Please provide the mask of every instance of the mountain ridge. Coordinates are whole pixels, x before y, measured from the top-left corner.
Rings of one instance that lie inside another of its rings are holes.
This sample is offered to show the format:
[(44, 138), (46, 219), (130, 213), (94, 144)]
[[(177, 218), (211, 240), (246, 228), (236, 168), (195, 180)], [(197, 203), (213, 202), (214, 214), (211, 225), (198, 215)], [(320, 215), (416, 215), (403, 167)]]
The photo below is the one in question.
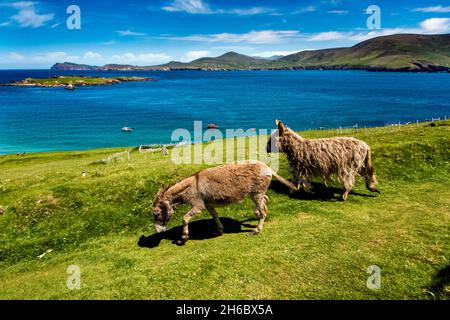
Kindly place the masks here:
[(450, 34), (436, 35), (401, 34), (371, 38), (349, 47), (333, 48), (303, 51), (274, 59), (248, 56), (231, 51), (216, 57), (204, 57), (187, 62), (172, 61), (168, 63), (154, 66), (141, 66), (110, 64), (100, 67), (96, 66), (80, 65), (68, 62), (54, 64), (50, 70), (98, 70), (102, 71), (113, 70), (160, 70), (164, 71), (179, 70), (198, 70), (209, 71), (232, 70), (287, 70), (310, 69), (351, 69), (377, 71), (400, 71), (423, 72), (450, 71)]

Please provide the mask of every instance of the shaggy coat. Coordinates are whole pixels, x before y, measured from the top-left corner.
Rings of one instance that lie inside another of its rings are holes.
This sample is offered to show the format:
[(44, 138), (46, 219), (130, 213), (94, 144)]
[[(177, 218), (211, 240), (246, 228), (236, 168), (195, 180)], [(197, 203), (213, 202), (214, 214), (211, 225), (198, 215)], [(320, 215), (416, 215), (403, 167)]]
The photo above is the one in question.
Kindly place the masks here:
[(266, 203), (269, 199), (265, 194), (270, 184), (272, 177), (275, 176), (278, 180), (292, 189), (297, 190), (296, 186), (279, 176), (267, 165), (258, 161), (244, 161), (234, 164), (228, 164), (200, 171), (167, 188), (161, 188), (157, 194), (152, 207), (156, 232), (161, 232), (165, 231), (166, 226), (173, 214), (174, 207), (179, 204), (188, 204), (193, 208), (183, 216), (183, 227), (182, 244), (188, 240), (188, 224), (191, 218), (204, 210), (209, 212), (217, 224), (219, 232), (223, 233), (223, 228), (215, 208), (239, 202), (249, 195), (256, 205), (255, 213), (259, 220), (257, 227), (253, 230), (252, 234), (257, 234), (262, 230), (267, 211)]
[(295, 181), (307, 191), (311, 189), (309, 179), (313, 177), (320, 177), (327, 181), (334, 175), (344, 186), (345, 190), (342, 195), (342, 199), (346, 200), (355, 183), (355, 175), (361, 175), (366, 181), (366, 188), (372, 192), (379, 192), (376, 188), (377, 181), (374, 173), (374, 169), (371, 162), (371, 151), (369, 146), (363, 141), (353, 138), (340, 137), (334, 138), (312, 139), (304, 139), (286, 126), (280, 121), (276, 119), (276, 124), (278, 129), (269, 140), (267, 146), (267, 151), (271, 153), (273, 144), (282, 152), (286, 155)]

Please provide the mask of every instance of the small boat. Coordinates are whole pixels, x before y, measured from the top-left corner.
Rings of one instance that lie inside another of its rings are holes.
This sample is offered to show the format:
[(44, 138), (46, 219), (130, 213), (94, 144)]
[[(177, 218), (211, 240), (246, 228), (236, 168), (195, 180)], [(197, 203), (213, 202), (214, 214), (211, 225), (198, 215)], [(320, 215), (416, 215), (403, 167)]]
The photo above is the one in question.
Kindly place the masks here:
[(66, 87), (65, 85), (65, 89), (68, 90), (74, 90), (75, 88), (74, 84), (73, 86), (72, 83), (69, 83)]
[(220, 128), (215, 124), (208, 124), (207, 128), (210, 129), (215, 129)]
[(131, 132), (134, 130), (130, 127), (125, 126), (120, 129), (124, 132)]

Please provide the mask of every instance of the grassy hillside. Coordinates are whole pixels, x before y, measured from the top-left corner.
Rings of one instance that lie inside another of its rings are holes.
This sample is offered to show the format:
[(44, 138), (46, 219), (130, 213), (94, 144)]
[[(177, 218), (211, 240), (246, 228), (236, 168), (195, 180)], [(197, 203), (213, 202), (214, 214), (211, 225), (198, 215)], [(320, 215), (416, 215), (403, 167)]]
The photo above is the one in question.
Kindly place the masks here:
[(207, 68), (234, 68), (238, 69), (253, 68), (268, 63), (268, 60), (263, 59), (259, 58), (255, 58), (244, 55), (239, 54), (235, 52), (229, 52), (218, 57), (212, 58), (207, 57), (198, 59), (191, 62), (188, 64), (194, 67)]
[[(168, 158), (158, 154), (131, 153), (131, 159), (102, 164), (97, 161), (123, 149), (106, 149), (78, 152), (59, 152), (31, 154), (21, 157), (10, 155), (0, 157), (0, 206), (7, 209), (0, 219), (0, 299), (110, 299), (349, 299), (450, 299), (450, 121), (439, 123), (369, 129), (345, 134), (363, 139), (372, 146), (374, 164), (380, 184), (381, 195), (370, 194), (360, 181), (347, 202), (338, 201), (340, 189), (333, 182), (327, 187), (316, 183), (316, 195), (291, 195), (274, 180), (269, 191), (269, 215), (261, 236), (246, 237), (245, 232), (256, 224), (251, 201), (218, 210), (225, 226), (225, 235), (215, 237), (211, 218), (205, 213), (191, 221), (191, 238), (185, 246), (177, 246), (170, 241), (180, 235), (181, 218), (187, 208), (179, 207), (169, 225), (168, 239), (155, 242), (149, 209), (152, 199), (161, 184), (171, 183), (204, 167), (200, 165), (175, 166)], [(81, 290), (66, 289), (66, 270), (69, 265), (78, 265), (81, 269)], [(366, 288), (367, 267), (374, 264), (381, 268), (381, 290), (370, 290)], [(337, 135), (334, 131), (303, 132), (305, 137), (320, 137)], [(288, 176), (286, 162), (283, 158), (281, 165), (281, 175)], [(53, 250), (41, 258), (36, 257), (49, 249)]]
[(362, 67), (417, 70), (422, 68), (426, 69), (429, 65), (450, 67), (450, 35), (428, 35), (400, 34), (399, 35), (383, 36), (367, 40), (357, 44), (349, 48), (341, 48), (299, 52), (280, 59), (273, 63), (280, 66), (287, 65), (294, 65), (308, 67), (320, 66), (327, 67), (337, 66)]

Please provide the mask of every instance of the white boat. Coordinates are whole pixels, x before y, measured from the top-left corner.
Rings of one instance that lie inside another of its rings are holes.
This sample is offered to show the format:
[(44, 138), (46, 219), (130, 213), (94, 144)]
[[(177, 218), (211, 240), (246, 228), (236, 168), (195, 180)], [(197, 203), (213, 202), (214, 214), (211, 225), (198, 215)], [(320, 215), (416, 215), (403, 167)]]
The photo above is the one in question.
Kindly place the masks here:
[(131, 132), (134, 130), (130, 127), (125, 126), (120, 129), (124, 132)]

